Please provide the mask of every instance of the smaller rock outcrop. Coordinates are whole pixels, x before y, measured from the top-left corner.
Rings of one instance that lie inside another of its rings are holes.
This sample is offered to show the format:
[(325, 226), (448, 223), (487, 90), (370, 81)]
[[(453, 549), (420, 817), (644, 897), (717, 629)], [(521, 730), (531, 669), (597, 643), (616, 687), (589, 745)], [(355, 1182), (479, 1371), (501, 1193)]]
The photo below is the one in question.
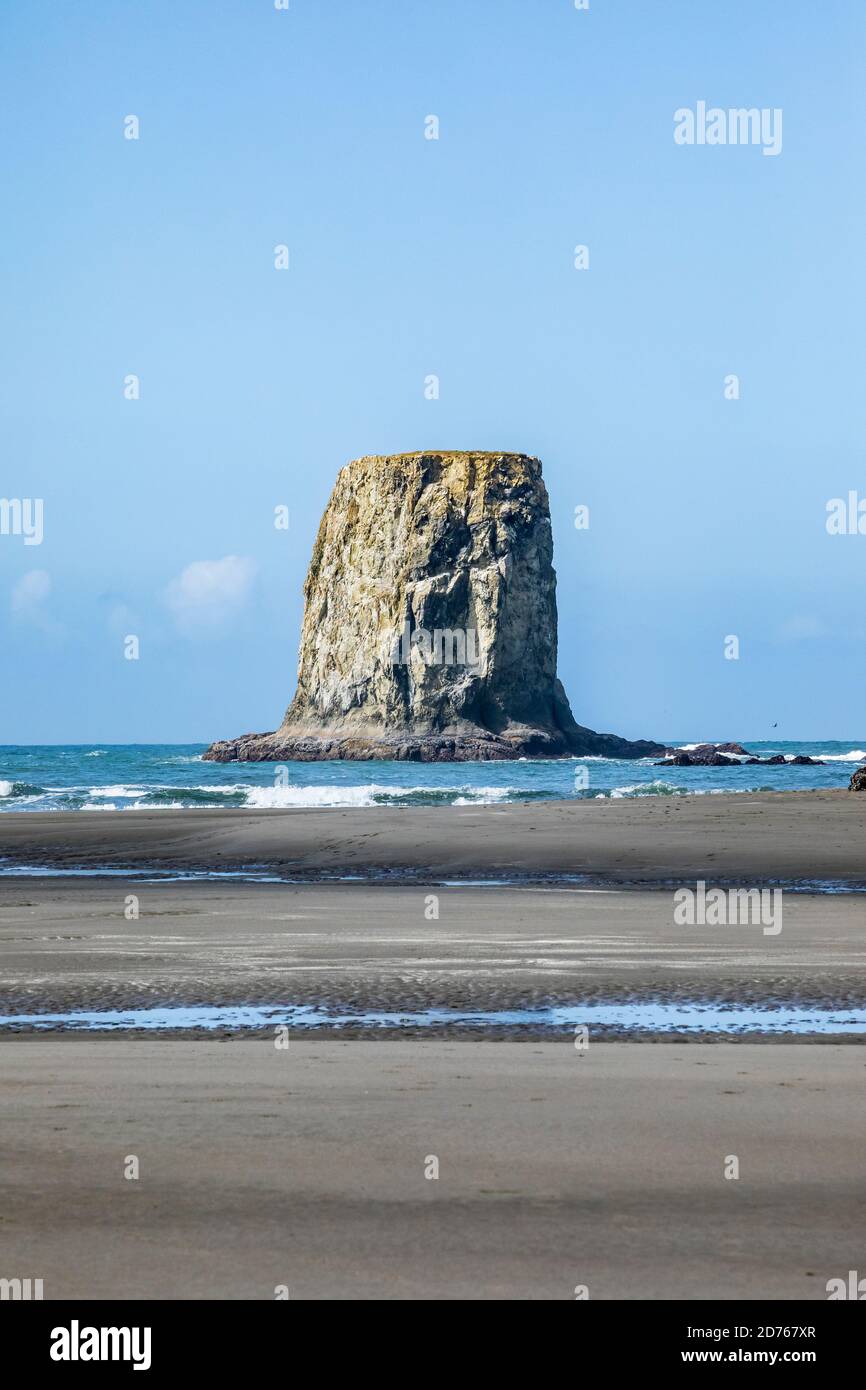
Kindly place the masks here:
[(747, 758), (743, 765), (748, 766), (824, 766), (823, 760), (814, 759), (806, 755), (798, 755), (788, 758), (781, 754), (777, 754), (765, 759), (754, 757)]
[(657, 766), (676, 766), (685, 767), (708, 766), (824, 766), (823, 761), (804, 755), (797, 755), (789, 759), (780, 753), (764, 759), (754, 756), (744, 758), (728, 756), (716, 748), (726, 746), (742, 753), (747, 752), (738, 745), (701, 745), (693, 750), (675, 752), (672, 756), (653, 764)]
[(677, 752), (673, 756), (653, 764), (657, 766), (675, 766), (684, 767), (707, 766), (739, 766), (739, 760), (716, 751), (702, 752), (695, 750)]
[(670, 747), (665, 749), (665, 761), (654, 764), (658, 766), (716, 766), (731, 765), (737, 762), (738, 758), (723, 756), (729, 754), (748, 756), (750, 752), (740, 744), (733, 742), (724, 743), (701, 743), (687, 748), (679, 747)]
[(714, 753), (733, 754), (744, 756), (751, 756), (750, 751), (737, 742), (714, 743), (705, 742), (687, 748), (681, 747), (666, 750), (667, 755), (673, 755), (685, 752), (696, 758), (706, 755), (708, 756)]
[(848, 790), (852, 791), (859, 791), (866, 792), (866, 766), (857, 769), (853, 774), (850, 781)]

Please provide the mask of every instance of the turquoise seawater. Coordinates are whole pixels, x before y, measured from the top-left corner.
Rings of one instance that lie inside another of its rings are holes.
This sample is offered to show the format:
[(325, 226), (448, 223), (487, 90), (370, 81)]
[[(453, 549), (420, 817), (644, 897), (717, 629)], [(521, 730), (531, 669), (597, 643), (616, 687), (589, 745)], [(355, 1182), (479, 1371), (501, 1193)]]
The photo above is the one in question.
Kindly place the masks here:
[(853, 770), (866, 758), (866, 738), (825, 742), (742, 742), (758, 756), (806, 754), (824, 760), (824, 766), (697, 768), (656, 768), (653, 759), (630, 761), (602, 758), (442, 764), (357, 762), (216, 764), (202, 761), (205, 745), (0, 746), (0, 811), (74, 811), (211, 807), (262, 809), (286, 807), (492, 804), (524, 800), (723, 794), (846, 787)]

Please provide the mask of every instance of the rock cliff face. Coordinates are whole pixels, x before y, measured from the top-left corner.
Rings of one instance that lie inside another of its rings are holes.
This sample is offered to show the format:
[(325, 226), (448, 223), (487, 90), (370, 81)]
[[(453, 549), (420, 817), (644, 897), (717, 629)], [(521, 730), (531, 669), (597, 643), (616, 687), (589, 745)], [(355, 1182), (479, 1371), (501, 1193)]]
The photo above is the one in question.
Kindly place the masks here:
[(453, 452), (360, 458), (342, 469), (321, 523), (307, 577), (297, 690), (278, 731), (215, 743), (204, 756), (211, 760), (408, 759), (426, 761), (602, 754), (629, 758), (664, 752), (664, 745), (596, 733), (576, 725), (557, 673), (557, 620), (548, 499), (538, 459), (516, 454)]

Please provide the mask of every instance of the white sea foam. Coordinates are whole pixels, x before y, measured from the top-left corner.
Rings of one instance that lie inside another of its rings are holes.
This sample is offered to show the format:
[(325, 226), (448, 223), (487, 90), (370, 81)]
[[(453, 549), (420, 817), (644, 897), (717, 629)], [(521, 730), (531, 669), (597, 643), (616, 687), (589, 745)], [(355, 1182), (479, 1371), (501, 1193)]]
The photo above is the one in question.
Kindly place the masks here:
[(116, 805), (110, 802), (99, 804), (88, 802), (83, 805), (80, 809), (84, 811), (109, 811), (117, 809)]
[(0, 780), (0, 798), (3, 798), (11, 796), (13, 789), (13, 782), (6, 780)]
[(245, 805), (252, 808), (261, 809), (326, 806), (369, 806), (374, 804), (372, 787), (317, 787), (270, 786), (252, 788), (247, 793)]
[(457, 797), (452, 804), (456, 806), (471, 805), (483, 805), (505, 801), (512, 797), (519, 798), (524, 797), (526, 793), (514, 788), (478, 787), (480, 788), (463, 789), (470, 794)]
[(642, 796), (676, 796), (733, 795), (758, 792), (762, 788), (753, 786), (730, 788), (695, 788), (683, 786), (677, 786), (667, 783), (645, 783), (616, 788), (596, 794), (594, 799), (627, 799)]
[(140, 787), (130, 787), (123, 785), (114, 785), (105, 787), (90, 787), (87, 794), (91, 797), (115, 797), (128, 798), (146, 795), (149, 789)]
[(866, 751), (859, 749), (855, 749), (846, 753), (840, 754), (828, 754), (819, 752), (811, 755), (826, 762), (840, 761), (841, 762), (858, 762), (866, 760)]
[[(237, 793), (249, 791), (248, 785), (240, 784), (227, 784), (199, 785), (188, 787), (177, 787), (169, 783), (155, 783), (144, 786), (122, 784), (103, 787), (91, 787), (86, 790), (90, 797), (136, 798), (148, 796), (160, 792), (174, 792), (180, 796), (190, 793)], [(58, 788), (53, 790), (72, 790), (68, 788)]]
[(148, 810), (146, 811), (173, 809), (184, 809), (183, 802), (178, 801), (176, 802), (165, 802), (155, 805), (152, 803), (134, 802), (129, 806), (121, 809), (130, 810)]
[(661, 780), (657, 780), (652, 782), (629, 785), (612, 789), (609, 793), (599, 793), (595, 799), (620, 799), (652, 795), (671, 795), (682, 794), (686, 789)]
[(721, 750), (721, 744), (709, 741), (702, 741), (702, 742), (672, 745), (667, 745), (679, 752), (687, 752), (694, 751), (699, 748), (708, 748), (723, 751), (723, 756), (741, 760), (752, 755), (732, 753), (727, 750)]
[(453, 797), (453, 805), (472, 805), (504, 800), (518, 793), (512, 788), (479, 787), (387, 786), (373, 783), (359, 786), (274, 786), (250, 788), (247, 793), (245, 804), (248, 808), (261, 809), (304, 807), (364, 807), (407, 800), (421, 796), (442, 798)]
[[(219, 784), (195, 785), (190, 788), (177, 788), (176, 790), (181, 794), (186, 791), (202, 792), (233, 793), (246, 792), (250, 790), (248, 784)], [(157, 789), (173, 790), (171, 784), (166, 784)], [(155, 790), (155, 787), (148, 790)]]

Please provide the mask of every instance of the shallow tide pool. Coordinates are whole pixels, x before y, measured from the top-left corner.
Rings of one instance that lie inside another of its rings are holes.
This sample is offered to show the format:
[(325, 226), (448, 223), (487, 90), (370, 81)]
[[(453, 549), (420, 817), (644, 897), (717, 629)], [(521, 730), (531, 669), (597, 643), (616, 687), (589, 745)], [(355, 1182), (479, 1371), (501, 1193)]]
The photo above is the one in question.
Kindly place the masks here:
[(574, 1005), (490, 1011), (436, 1009), (400, 1012), (329, 1010), (312, 1006), (290, 1005), (175, 1006), (141, 1009), (0, 1015), (0, 1028), (8, 1030), (146, 1031), (187, 1030), (258, 1030), (283, 1024), (300, 1031), (347, 1028), (418, 1029), (529, 1027), (561, 1033), (583, 1027), (628, 1032), (669, 1033), (800, 1034), (850, 1035), (866, 1033), (866, 1008), (823, 1009), (818, 1007), (761, 1008), (708, 1003), (649, 1003)]

